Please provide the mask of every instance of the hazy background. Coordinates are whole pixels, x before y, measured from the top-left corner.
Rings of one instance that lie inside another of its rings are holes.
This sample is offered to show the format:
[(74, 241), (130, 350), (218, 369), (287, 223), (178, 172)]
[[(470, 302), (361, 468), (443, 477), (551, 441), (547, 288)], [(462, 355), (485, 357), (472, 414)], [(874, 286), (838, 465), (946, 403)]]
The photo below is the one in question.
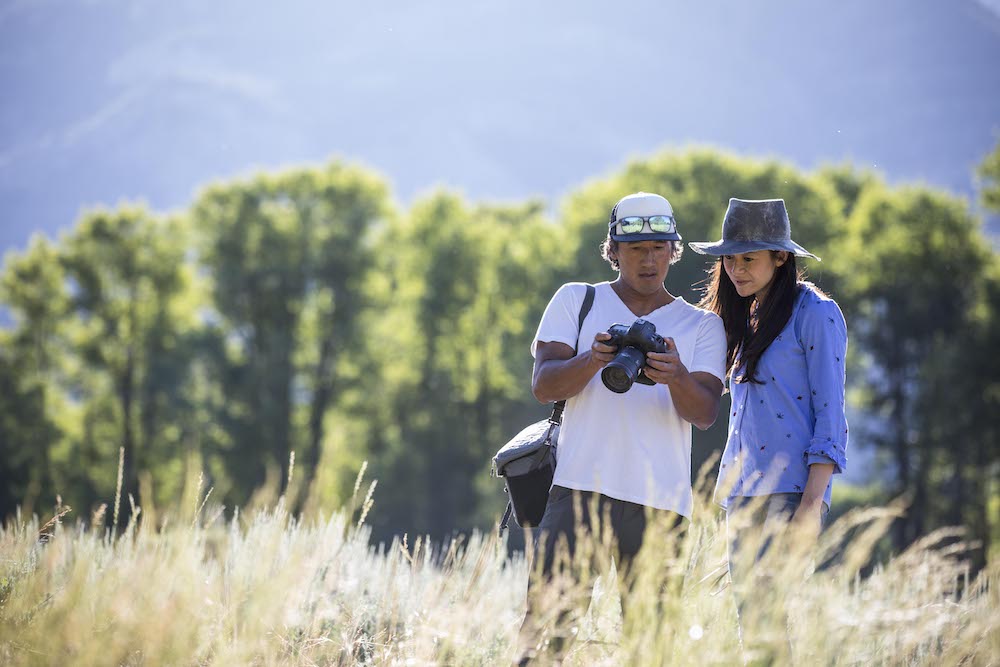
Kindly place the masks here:
[[(529, 339), (550, 295), (566, 280), (606, 281), (613, 273), (596, 252), (612, 203), (625, 193), (648, 188), (670, 197), (686, 239), (716, 238), (728, 196), (786, 198), (798, 241), (825, 260), (807, 263), (810, 277), (836, 297), (852, 327), (849, 366), (850, 465), (836, 487), (835, 511), (907, 497), (912, 504), (885, 549), (897, 551), (939, 526), (964, 525), (982, 545), (976, 563), (1000, 547), (1000, 234), (1000, 196), (1000, 0), (699, 3), (441, 2), (305, 3), (0, 0), (0, 430), (0, 516), (68, 503), (84, 518), (110, 500), (134, 497), (149, 521), (155, 507), (190, 506), (203, 477), (220, 506), (245, 508), (261, 487), (288, 493), (292, 509), (328, 509), (346, 502), (363, 461), (380, 484), (370, 522), (375, 538), (491, 529), (506, 498), (487, 468), (497, 446), (547, 409), (529, 395)], [(673, 293), (695, 302), (707, 262), (690, 252), (667, 279)], [(694, 437), (695, 470), (726, 442), (726, 419)], [(125, 451), (121, 494), (117, 488), (119, 447)]]
[(781, 157), (803, 168), (840, 160), (882, 171), (890, 182), (922, 181), (974, 199), (973, 168), (995, 144), (1000, 130), (1000, 3), (973, 0), (722, 3), (634, 2), (617, 4), (568, 2), (192, 2), (7, 0), (0, 7), (0, 251), (24, 247), (32, 232), (67, 229), (86, 206), (142, 198), (158, 210), (187, 205), (200, 184), (259, 168), (325, 160), (334, 155), (368, 164), (389, 178), (402, 202), (438, 184), (457, 188), (476, 201), (543, 196), (553, 205), (569, 188), (621, 166), (627, 158), (665, 147), (706, 144), (748, 155)]

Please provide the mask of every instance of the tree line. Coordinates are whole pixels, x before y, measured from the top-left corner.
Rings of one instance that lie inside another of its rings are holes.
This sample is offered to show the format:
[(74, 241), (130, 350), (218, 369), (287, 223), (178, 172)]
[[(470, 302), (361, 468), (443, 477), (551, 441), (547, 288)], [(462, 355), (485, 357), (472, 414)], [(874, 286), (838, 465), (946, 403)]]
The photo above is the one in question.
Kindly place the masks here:
[[(890, 186), (877, 174), (839, 165), (806, 172), (781, 163), (697, 149), (633, 160), (617, 172), (581, 185), (549, 213), (543, 200), (508, 203), (469, 202), (455, 192), (433, 191), (403, 209), (378, 173), (339, 161), (207, 185), (185, 210), (165, 215), (135, 203), (86, 212), (57, 241), (36, 235), (25, 250), (7, 255), (0, 276), (0, 299), (15, 321), (0, 337), (0, 515), (47, 510), (59, 497), (82, 517), (115, 494), (119, 447), (124, 448), (123, 493), (142, 506), (171, 506), (195, 471), (203, 472), (216, 500), (230, 508), (247, 504), (259, 488), (278, 488), (303, 513), (336, 506), (351, 496), (363, 460), (379, 483), (369, 520), (378, 539), (402, 532), (440, 537), (490, 525), (502, 509), (501, 485), (487, 475), (494, 450), (529, 420), (547, 413), (530, 395), (531, 356), (527, 350), (542, 310), (564, 280), (602, 281), (614, 276), (598, 253), (611, 207), (623, 194), (645, 189), (669, 198), (685, 240), (717, 239), (728, 197), (786, 199), (797, 240), (824, 259), (808, 263), (809, 277), (840, 302), (850, 325), (849, 411), (853, 448), (874, 447), (874, 501), (904, 496), (910, 508), (892, 535), (898, 549), (938, 526), (962, 524), (984, 546), (998, 541), (1000, 462), (1000, 264), (976, 214), (961, 198), (923, 186)], [(674, 293), (696, 303), (710, 260), (690, 252), (670, 270), (666, 285)], [(1000, 147), (980, 168), (984, 207), (1000, 210)], [(724, 445), (726, 426), (722, 417), (711, 430), (695, 433), (695, 468)]]

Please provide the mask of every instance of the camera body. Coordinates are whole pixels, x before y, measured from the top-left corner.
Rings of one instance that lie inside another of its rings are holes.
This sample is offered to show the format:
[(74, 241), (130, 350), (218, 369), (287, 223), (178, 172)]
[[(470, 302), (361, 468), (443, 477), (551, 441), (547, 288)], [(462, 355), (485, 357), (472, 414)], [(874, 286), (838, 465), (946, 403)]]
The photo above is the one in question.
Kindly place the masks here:
[(655, 385), (653, 381), (639, 371), (646, 366), (646, 353), (651, 352), (667, 352), (667, 347), (664, 338), (657, 334), (655, 325), (639, 317), (629, 326), (616, 323), (607, 330), (612, 338), (604, 343), (619, 348), (616, 357), (603, 368), (601, 375), (604, 385), (610, 390), (616, 393), (626, 393), (635, 382), (646, 385)]

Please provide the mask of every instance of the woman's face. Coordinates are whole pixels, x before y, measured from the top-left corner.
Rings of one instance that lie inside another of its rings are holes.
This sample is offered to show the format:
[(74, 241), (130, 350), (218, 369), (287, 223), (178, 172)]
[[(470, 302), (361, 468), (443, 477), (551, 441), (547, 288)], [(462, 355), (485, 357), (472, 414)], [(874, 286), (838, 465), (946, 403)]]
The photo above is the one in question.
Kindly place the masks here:
[(725, 271), (741, 297), (755, 295), (758, 301), (762, 301), (771, 285), (777, 268), (784, 264), (787, 259), (787, 251), (774, 252), (767, 250), (761, 250), (748, 253), (733, 255), (724, 255), (722, 260)]

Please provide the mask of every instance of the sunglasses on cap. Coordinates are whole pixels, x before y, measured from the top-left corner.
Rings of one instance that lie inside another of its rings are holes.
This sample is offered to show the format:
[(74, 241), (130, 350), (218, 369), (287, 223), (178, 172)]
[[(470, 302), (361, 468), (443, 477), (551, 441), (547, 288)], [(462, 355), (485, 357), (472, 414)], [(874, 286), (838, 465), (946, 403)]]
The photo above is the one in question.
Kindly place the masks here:
[(673, 217), (664, 215), (655, 215), (653, 216), (627, 216), (611, 222), (610, 226), (619, 225), (620, 234), (632, 234), (642, 232), (647, 223), (651, 232), (656, 233), (676, 233), (676, 223)]

